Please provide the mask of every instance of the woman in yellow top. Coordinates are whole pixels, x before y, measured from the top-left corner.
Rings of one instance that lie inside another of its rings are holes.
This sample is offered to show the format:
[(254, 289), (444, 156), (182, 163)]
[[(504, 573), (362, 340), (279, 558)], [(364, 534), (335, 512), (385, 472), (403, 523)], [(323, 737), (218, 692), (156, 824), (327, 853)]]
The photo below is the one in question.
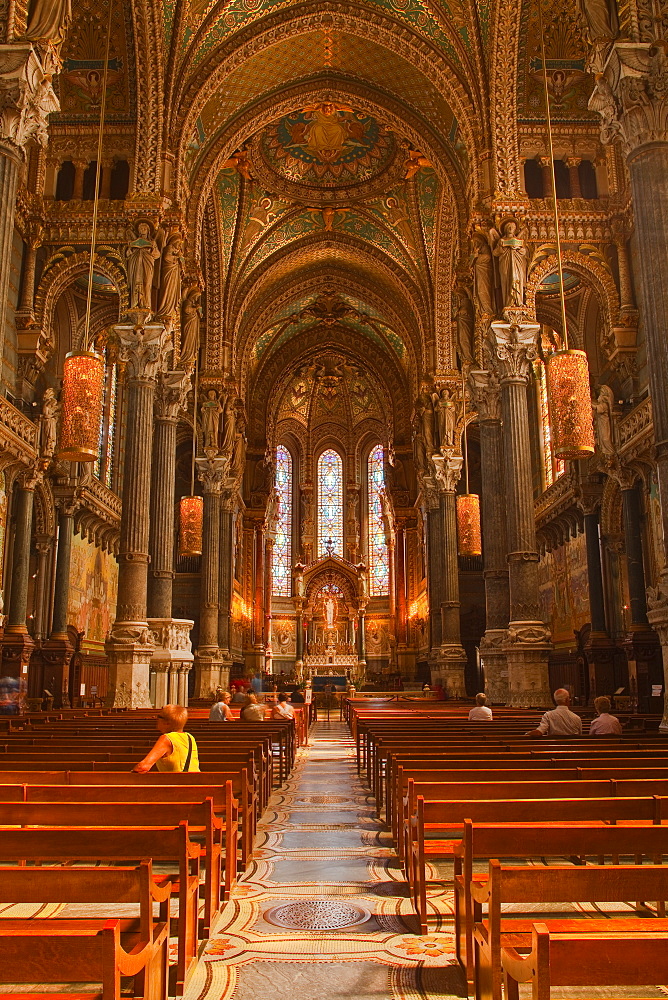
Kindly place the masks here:
[(145, 758), (134, 767), (133, 771), (139, 773), (148, 773), (155, 763), (159, 772), (200, 772), (197, 745), (192, 735), (183, 731), (187, 723), (188, 713), (185, 707), (177, 705), (165, 705), (158, 713), (156, 727), (161, 735)]

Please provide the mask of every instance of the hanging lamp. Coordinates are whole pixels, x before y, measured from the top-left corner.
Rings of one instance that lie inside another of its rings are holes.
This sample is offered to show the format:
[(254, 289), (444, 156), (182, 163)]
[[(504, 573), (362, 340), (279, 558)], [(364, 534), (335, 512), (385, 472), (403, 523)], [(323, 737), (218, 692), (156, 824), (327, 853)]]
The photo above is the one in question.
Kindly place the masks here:
[[(104, 399), (105, 367), (104, 359), (94, 351), (85, 349), (68, 353), (64, 363), (61, 399), (61, 421), (58, 454), (58, 458), (65, 461), (87, 463), (97, 461), (100, 449), (100, 436)], [(95, 249), (97, 229), (106, 102), (113, 4), (110, 0), (107, 27), (97, 154), (85, 321), (82, 343), (89, 345)]]
[(195, 464), (195, 457), (197, 444), (196, 423), (198, 383), (198, 360), (199, 344), (195, 358), (195, 365), (193, 399), (193, 432), (191, 466), (191, 495), (181, 497), (179, 504), (179, 555), (183, 557), (198, 556), (202, 554), (203, 535), (203, 497), (194, 494)]
[(569, 350), (560, 231), (555, 172), (550, 100), (548, 84), (542, 9), (542, 0), (538, 0), (538, 8), (547, 128), (554, 212), (562, 326), (564, 349), (548, 356), (546, 364), (547, 384), (552, 445), (555, 457), (559, 459), (583, 459), (594, 453), (595, 444), (587, 352), (580, 350)]
[(464, 374), (462, 369), (463, 427), (463, 448), (465, 468), (465, 478), (466, 492), (456, 496), (456, 510), (458, 545), (458, 552), (460, 556), (476, 557), (482, 555), (481, 532), (480, 505), (479, 495), (469, 493), (469, 474), (466, 427), (466, 404)]

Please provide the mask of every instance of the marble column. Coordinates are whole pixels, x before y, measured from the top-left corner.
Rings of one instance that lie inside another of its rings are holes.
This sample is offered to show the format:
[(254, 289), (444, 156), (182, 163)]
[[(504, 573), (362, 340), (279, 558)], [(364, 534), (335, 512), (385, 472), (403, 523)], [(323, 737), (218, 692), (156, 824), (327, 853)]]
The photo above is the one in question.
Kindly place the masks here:
[(663, 268), (656, 263), (668, 259), (668, 74), (665, 57), (667, 39), (663, 36), (665, 18), (650, 18), (643, 26), (642, 41), (623, 40), (612, 44), (603, 67), (597, 67), (598, 79), (590, 100), (591, 107), (602, 116), (601, 138), (605, 143), (620, 139), (626, 156), (631, 186), (639, 283), (637, 296), (647, 343), (648, 370), (652, 401), (655, 456), (663, 527), (663, 565), (657, 586), (648, 590), (648, 621), (658, 632), (662, 646), (664, 682), (664, 715), (661, 728), (668, 731), (668, 557), (668, 404), (668, 289)]
[(506, 640), (503, 647), (508, 663), (509, 704), (515, 707), (544, 707), (552, 704), (549, 686), (548, 659), (551, 646), (549, 629), (541, 619), (538, 598), (538, 555), (536, 542), (527, 396), (527, 387), (539, 326), (511, 317), (511, 322), (496, 321), (491, 324), (496, 343), (494, 370), (500, 381), (502, 407), (510, 603), (510, 618)]
[(78, 692), (69, 692), (69, 671), (70, 661), (75, 650), (69, 639), (67, 628), (68, 604), (71, 584), (70, 575), (72, 541), (74, 533), (74, 516), (79, 504), (75, 496), (62, 499), (58, 513), (58, 539), (57, 543), (52, 625), (48, 640), (42, 645), (41, 652), (44, 674), (44, 686), (53, 693), (55, 708), (70, 707), (72, 698), (77, 696)]
[(499, 704), (506, 704), (508, 700), (508, 663), (503, 647), (507, 637), (510, 609), (509, 575), (507, 557), (507, 539), (500, 382), (493, 371), (472, 371), (470, 378), (479, 418), (482, 487), (481, 496), (481, 525), (482, 529), (486, 610), (486, 628), (480, 643), (480, 652), (484, 670), (486, 692), (490, 701)]
[(571, 156), (566, 158), (564, 162), (567, 167), (569, 172), (570, 194), (570, 198), (581, 198), (582, 194), (580, 182), (579, 167), (582, 159), (575, 156)]
[(115, 328), (121, 344), (120, 360), (126, 364), (127, 433), (125, 447), (116, 619), (105, 644), (110, 668), (108, 707), (130, 708), (150, 708), (149, 666), (155, 643), (147, 621), (147, 589), (149, 556), (150, 496), (154, 400), (158, 377), (171, 346), (171, 337), (162, 324), (149, 322), (148, 314), (137, 311), (135, 324), (120, 324)]
[(201, 569), (199, 643), (195, 657), (196, 673), (195, 693), (197, 698), (212, 698), (220, 682), (220, 654), (218, 644), (219, 580), (220, 558), (221, 491), (228, 463), (224, 458), (197, 458), (198, 475), (203, 487), (204, 506), (203, 515), (203, 539)]
[(35, 600), (34, 639), (43, 641), (47, 638), (49, 631), (50, 604), (51, 556), (54, 539), (48, 535), (35, 535), (35, 546), (37, 553), (37, 568)]
[(613, 693), (616, 686), (614, 682), (614, 660), (615, 648), (609, 634), (606, 621), (600, 538), (600, 489), (593, 493), (583, 490), (579, 503), (584, 515), (584, 523), (587, 560), (587, 576), (591, 630), (585, 646), (589, 672), (590, 703), (599, 695), (609, 695)]
[(174, 523), (176, 436), (179, 415), (185, 403), (190, 384), (190, 377), (183, 371), (159, 372), (154, 400), (154, 422), (151, 481), (149, 547), (150, 560), (147, 584), (147, 621), (155, 642), (150, 664), (151, 676), (150, 689), (153, 706), (159, 709), (173, 697), (176, 688), (169, 689), (169, 678), (173, 675), (178, 677), (178, 670), (185, 665), (189, 671), (193, 661), (192, 647), (189, 632), (195, 622), (172, 618), (172, 594), (174, 575)]
[(264, 610), (264, 668), (268, 673), (273, 674), (272, 635), (271, 592), (274, 537), (265, 532), (264, 575), (264, 592), (263, 596)]
[(52, 84), (54, 66), (44, 66), (37, 51), (29, 42), (0, 44), (0, 105), (2, 112), (0, 119), (0, 357), (4, 357), (5, 312), (9, 288), (17, 190), (25, 155), (26, 144), (31, 140), (46, 146), (48, 115), (61, 109)]
[(413, 673), (411, 666), (411, 658), (408, 652), (408, 607), (406, 587), (406, 522), (400, 519), (397, 523), (395, 546), (395, 558), (397, 641), (397, 668), (403, 677)]
[(9, 598), (2, 642), (2, 676), (15, 679), (18, 683), (18, 705), (22, 704), (26, 696), (30, 658), (35, 645), (27, 627), (27, 608), (30, 570), (30, 559), (34, 497), (34, 491), (43, 474), (34, 467), (19, 475), (15, 488), (16, 496), (14, 512), (15, 528)]
[(443, 547), (442, 534), (442, 521), (439, 492), (435, 480), (425, 477), (423, 485), (423, 494), (426, 513), (427, 584), (429, 608), (430, 636), (430, 665), (433, 679), (434, 672), (438, 670), (438, 663), (442, 639), (442, 551)]
[(232, 659), (230, 650), (231, 644), (232, 602), (234, 566), (234, 544), (233, 531), (234, 511), (236, 504), (236, 489), (224, 489), (221, 496), (220, 525), (220, 547), (218, 634), (218, 643), (221, 662), (220, 684), (224, 688), (229, 687), (229, 678)]
[(252, 661), (249, 665), (254, 671), (261, 671), (264, 666), (265, 649), (264, 640), (264, 631), (265, 617), (264, 608), (265, 586), (265, 524), (263, 520), (256, 523), (254, 529), (254, 597), (253, 620), (253, 637), (252, 644), (253, 648)]
[(456, 487), (461, 475), (463, 459), (461, 455), (433, 456), (432, 460), (436, 468), (436, 477), (440, 491), (440, 510), (442, 526), (442, 543), (439, 561), (439, 571), (442, 577), (441, 592), (441, 645), (436, 678), (432, 668), (432, 681), (441, 684), (449, 699), (465, 698), (465, 668), (467, 657), (461, 644), (458, 551), (456, 505)]

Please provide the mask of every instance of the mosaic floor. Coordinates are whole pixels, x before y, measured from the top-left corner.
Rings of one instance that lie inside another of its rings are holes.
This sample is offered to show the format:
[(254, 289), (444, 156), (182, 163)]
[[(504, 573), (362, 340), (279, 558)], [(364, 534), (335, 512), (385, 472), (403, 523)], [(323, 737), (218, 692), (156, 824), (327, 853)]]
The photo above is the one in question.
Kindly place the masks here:
[(373, 804), (357, 776), (352, 745), (347, 727), (339, 723), (320, 722), (312, 730), (310, 747), (301, 751), (290, 781), (274, 794), (260, 826), (255, 859), (239, 883), (218, 924), (186, 994), (186, 1000), (258, 1000), (269, 994), (273, 1000), (291, 1000), (297, 990), (300, 1000), (337, 1000), (341, 998), (416, 1000), (466, 996), (466, 985), (454, 957), (453, 937), (449, 928), (425, 937), (416, 936), (406, 889), (385, 825), (376, 819)]

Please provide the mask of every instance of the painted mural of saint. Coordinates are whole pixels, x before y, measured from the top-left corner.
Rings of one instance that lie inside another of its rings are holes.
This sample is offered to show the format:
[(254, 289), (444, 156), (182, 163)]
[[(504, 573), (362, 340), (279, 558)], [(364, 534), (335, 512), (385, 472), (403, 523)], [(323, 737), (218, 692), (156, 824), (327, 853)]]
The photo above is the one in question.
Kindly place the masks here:
[(323, 160), (330, 161), (337, 159), (349, 139), (345, 125), (338, 115), (335, 105), (331, 104), (323, 104), (312, 109), (311, 116), (312, 123), (309, 127), (306, 136), (306, 143), (309, 150)]

